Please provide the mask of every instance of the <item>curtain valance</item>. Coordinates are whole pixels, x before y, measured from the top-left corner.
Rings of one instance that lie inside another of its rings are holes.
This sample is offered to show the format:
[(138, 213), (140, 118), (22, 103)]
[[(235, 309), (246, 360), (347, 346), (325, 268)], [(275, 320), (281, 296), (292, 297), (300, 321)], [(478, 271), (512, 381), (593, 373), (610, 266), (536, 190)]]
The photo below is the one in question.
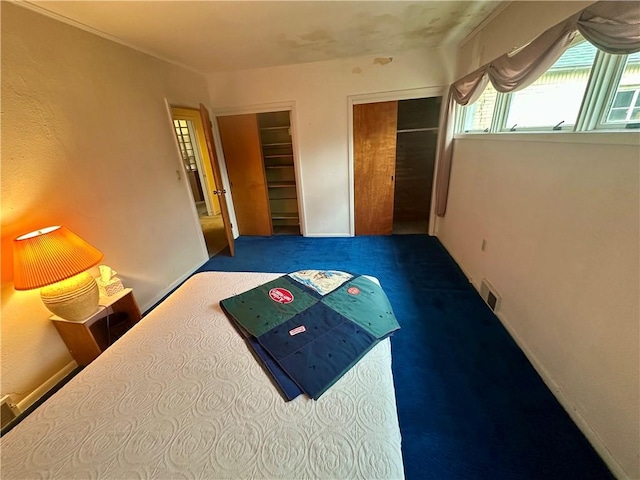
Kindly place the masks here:
[(630, 54), (640, 51), (640, 3), (636, 1), (600, 1), (583, 10), (577, 22), (577, 28), (584, 38), (601, 50), (613, 54)]
[(621, 54), (630, 54), (640, 51), (640, 5), (634, 1), (600, 1), (549, 29), (525, 46), (512, 53), (505, 54), (495, 60), (455, 82), (453, 100), (462, 105), (474, 103), (468, 99), (475, 99), (481, 95), (475, 93), (477, 89), (483, 90), (487, 83), (482, 77), (487, 74), (496, 91), (507, 93), (525, 88), (547, 71), (564, 52), (574, 39), (578, 31), (591, 43), (599, 49), (608, 53)]

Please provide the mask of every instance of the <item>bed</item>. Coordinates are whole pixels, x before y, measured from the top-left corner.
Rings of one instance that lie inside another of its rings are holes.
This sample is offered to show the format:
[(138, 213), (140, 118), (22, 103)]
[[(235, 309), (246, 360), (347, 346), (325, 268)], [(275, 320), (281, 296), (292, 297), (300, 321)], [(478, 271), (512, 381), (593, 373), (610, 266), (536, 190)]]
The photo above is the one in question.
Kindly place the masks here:
[(286, 403), (219, 306), (219, 301), (277, 278), (282, 274), (222, 272), (203, 272), (192, 277), (118, 341), (2, 439), (1, 478), (113, 478), (207, 478), (358, 478), (369, 479), (404, 478), (401, 445), (391, 367), (391, 347), (389, 339), (382, 340), (317, 401), (301, 396)]

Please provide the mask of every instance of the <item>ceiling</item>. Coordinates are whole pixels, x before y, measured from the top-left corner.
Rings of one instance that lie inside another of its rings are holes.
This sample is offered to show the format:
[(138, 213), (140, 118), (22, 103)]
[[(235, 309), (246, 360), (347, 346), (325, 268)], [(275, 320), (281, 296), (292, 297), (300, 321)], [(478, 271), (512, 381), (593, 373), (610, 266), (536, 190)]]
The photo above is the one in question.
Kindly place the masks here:
[(499, 6), (499, 1), (251, 1), (169, 1), (163, 0), (123, 1), (44, 1), (20, 2), (26, 6), (137, 49), (203, 73), (207, 73), (319, 61), (374, 54), (384, 55), (415, 48), (457, 44)]

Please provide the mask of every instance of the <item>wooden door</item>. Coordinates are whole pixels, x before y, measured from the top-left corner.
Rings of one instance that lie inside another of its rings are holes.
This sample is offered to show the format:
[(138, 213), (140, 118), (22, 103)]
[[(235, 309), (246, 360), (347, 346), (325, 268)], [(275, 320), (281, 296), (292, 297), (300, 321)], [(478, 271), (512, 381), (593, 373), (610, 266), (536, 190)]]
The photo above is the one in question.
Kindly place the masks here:
[(256, 235), (269, 236), (273, 234), (272, 229), (265, 176), (262, 158), (257, 118), (256, 114), (238, 115), (217, 117), (226, 163), (239, 233), (243, 235)]
[(202, 121), (206, 143), (215, 183), (216, 189), (214, 193), (218, 195), (225, 233), (231, 256), (235, 255), (233, 232), (225, 196), (226, 192), (223, 188), (221, 173), (215, 149), (212, 131), (212, 123), (210, 119), (208, 111), (204, 105), (200, 103), (200, 113)]
[(397, 119), (397, 101), (353, 105), (354, 160), (354, 214), (356, 235), (391, 235), (393, 228), (394, 184), (396, 149)]

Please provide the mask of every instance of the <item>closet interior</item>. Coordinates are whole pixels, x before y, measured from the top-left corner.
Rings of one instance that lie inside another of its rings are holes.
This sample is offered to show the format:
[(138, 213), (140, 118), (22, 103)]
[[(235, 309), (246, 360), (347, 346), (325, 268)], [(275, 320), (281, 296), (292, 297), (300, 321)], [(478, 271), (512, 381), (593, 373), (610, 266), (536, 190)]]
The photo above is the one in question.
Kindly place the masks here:
[(289, 111), (258, 113), (258, 124), (260, 133), (262, 157), (264, 166), (273, 235), (283, 234), (300, 235), (300, 224), (294, 162), (294, 158)]
[(442, 97), (433, 97), (398, 101), (394, 204), (393, 215), (393, 234), (414, 233), (428, 233), (433, 178), (437, 145), (439, 116)]

